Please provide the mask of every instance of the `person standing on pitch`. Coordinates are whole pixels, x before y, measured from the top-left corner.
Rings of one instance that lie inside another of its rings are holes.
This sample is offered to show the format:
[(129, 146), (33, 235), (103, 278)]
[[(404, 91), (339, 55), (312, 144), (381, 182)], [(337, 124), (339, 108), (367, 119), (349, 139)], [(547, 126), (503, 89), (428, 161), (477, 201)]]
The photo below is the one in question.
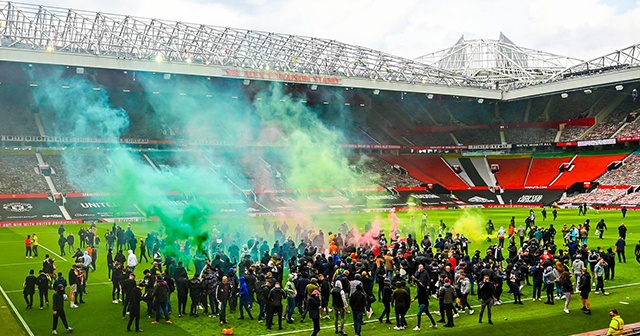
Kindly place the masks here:
[(429, 310), (429, 291), (427, 287), (420, 281), (416, 280), (417, 289), (417, 293), (415, 297), (411, 302), (418, 300), (419, 306), (417, 317), (417, 326), (412, 330), (416, 331), (420, 331), (421, 323), (421, 317), (424, 312), (431, 322), (431, 328), (437, 328), (436, 322), (431, 314)]
[(578, 289), (580, 293), (581, 300), (583, 305), (581, 309), (586, 315), (591, 314), (591, 305), (589, 299), (589, 294), (591, 290), (591, 277), (586, 268), (582, 268), (582, 274)]
[(49, 278), (47, 276), (44, 272), (43, 270), (40, 270), (36, 281), (38, 289), (40, 302), (40, 305), (39, 309), (43, 311), (43, 303), (46, 302), (47, 308), (49, 305), (49, 299), (48, 292), (50, 284)]
[(142, 299), (142, 288), (144, 288), (144, 282), (139, 282), (127, 295), (128, 306), (129, 312), (129, 320), (127, 326), (127, 331), (131, 331), (131, 325), (135, 320), (135, 332), (142, 332), (143, 330), (139, 328), (140, 314), (141, 307), (140, 303)]
[(34, 257), (38, 257), (38, 248), (39, 244), (38, 239), (35, 233), (32, 236), (32, 245), (33, 255)]
[(31, 236), (29, 235), (28, 234), (25, 240), (26, 253), (25, 258), (33, 258), (32, 253), (32, 245)]
[(481, 309), (479, 315), (479, 323), (482, 323), (482, 317), (486, 307), (488, 316), (488, 323), (493, 325), (492, 318), (492, 314), (491, 309), (493, 305), (495, 292), (494, 285), (490, 280), (490, 275), (485, 275), (482, 281), (479, 285), (478, 292), (478, 297), (481, 302)]
[(27, 305), (26, 309), (32, 309), (33, 301), (33, 297), (35, 293), (36, 283), (37, 285), (37, 279), (34, 275), (34, 271), (35, 270), (31, 269), (28, 276), (27, 276), (23, 285), (23, 294)]
[(64, 301), (68, 298), (64, 291), (64, 286), (60, 284), (56, 288), (56, 292), (53, 296), (53, 320), (52, 335), (58, 335), (57, 331), (58, 319), (61, 320), (67, 332), (69, 333), (73, 332), (73, 328), (69, 327), (64, 309)]

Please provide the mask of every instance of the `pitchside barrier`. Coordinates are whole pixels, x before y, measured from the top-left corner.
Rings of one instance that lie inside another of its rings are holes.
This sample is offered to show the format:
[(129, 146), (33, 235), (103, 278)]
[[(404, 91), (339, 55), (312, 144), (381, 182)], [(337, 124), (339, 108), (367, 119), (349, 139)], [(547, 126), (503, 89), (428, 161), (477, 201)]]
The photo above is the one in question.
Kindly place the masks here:
[[(475, 188), (470, 190), (459, 190), (446, 194), (430, 192), (423, 187), (409, 190), (377, 188), (357, 191), (337, 190), (311, 192), (301, 195), (288, 190), (279, 190), (263, 194), (255, 200), (243, 195), (198, 195), (199, 200), (205, 200), (210, 207), (209, 211), (219, 217), (240, 216), (250, 216), (254, 217), (269, 216), (305, 211), (332, 213), (412, 211), (470, 208), (501, 208), (506, 207), (529, 208), (538, 208), (545, 204), (550, 204), (557, 199), (562, 191), (556, 190), (510, 190), (497, 192)], [(105, 194), (68, 194), (62, 197), (63, 202), (57, 202), (47, 194), (26, 194), (22, 195), (0, 195), (0, 225), (7, 226), (9, 222), (14, 226), (49, 225), (71, 223), (127, 222), (143, 220), (154, 217), (155, 213), (147, 213), (134, 203), (124, 203), (118, 196)], [(193, 203), (193, 199), (174, 195), (167, 195), (160, 206), (164, 212), (178, 214)]]
[[(640, 323), (633, 323), (635, 324), (626, 325), (622, 334), (623, 335), (631, 336), (634, 335), (640, 335)], [(602, 329), (573, 335), (571, 336), (602, 336), (607, 335), (608, 329), (609, 328), (604, 328), (606, 329)]]

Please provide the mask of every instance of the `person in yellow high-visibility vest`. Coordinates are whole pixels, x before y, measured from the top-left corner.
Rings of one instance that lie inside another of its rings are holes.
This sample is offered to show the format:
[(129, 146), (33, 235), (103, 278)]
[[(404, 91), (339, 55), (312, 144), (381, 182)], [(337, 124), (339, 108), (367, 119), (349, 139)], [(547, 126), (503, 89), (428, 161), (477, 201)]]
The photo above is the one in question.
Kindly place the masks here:
[(611, 317), (611, 322), (610, 320), (609, 328), (607, 334), (607, 336), (612, 335), (622, 335), (624, 330), (624, 322), (623, 320), (618, 313), (616, 309), (611, 309), (609, 313)]
[(38, 257), (38, 250), (39, 244), (38, 239), (35, 233), (32, 236), (31, 241), (32, 239), (32, 248), (34, 257)]

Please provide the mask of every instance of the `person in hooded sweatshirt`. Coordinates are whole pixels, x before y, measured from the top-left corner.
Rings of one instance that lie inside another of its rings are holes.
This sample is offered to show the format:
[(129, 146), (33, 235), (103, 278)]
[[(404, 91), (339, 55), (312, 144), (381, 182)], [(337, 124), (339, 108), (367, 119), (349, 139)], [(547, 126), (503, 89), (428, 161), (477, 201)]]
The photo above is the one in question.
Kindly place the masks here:
[(315, 289), (311, 294), (307, 300), (307, 310), (311, 319), (312, 319), (314, 327), (313, 332), (310, 336), (316, 336), (320, 331), (320, 300), (319, 298), (320, 294), (319, 290)]
[(68, 333), (73, 332), (73, 328), (69, 326), (67, 321), (66, 316), (64, 309), (64, 302), (67, 298), (67, 295), (65, 293), (64, 286), (60, 284), (56, 287), (56, 291), (52, 297), (53, 301), (53, 321), (52, 334), (57, 336), (57, 327), (59, 318), (62, 321), (63, 325)]
[(36, 279), (37, 286), (39, 294), (40, 304), (39, 310), (43, 310), (43, 301), (46, 301), (46, 305), (49, 306), (49, 298), (48, 294), (49, 286), (50, 284), (49, 279), (45, 273), (44, 270), (40, 270), (39, 275)]
[(238, 293), (240, 301), (240, 319), (244, 319), (244, 311), (245, 309), (250, 319), (253, 320), (254, 318), (251, 313), (250, 306), (253, 300), (251, 296), (247, 286), (245, 277), (239, 277), (239, 291)]
[(453, 303), (455, 299), (455, 290), (448, 279), (444, 283), (444, 285), (440, 288), (439, 292), (439, 296), (443, 299), (444, 308), (447, 320), (444, 326), (447, 327), (454, 327), (453, 316)]
[(334, 312), (334, 319), (335, 333), (340, 334), (344, 334), (345, 315), (346, 311), (347, 303), (345, 292), (342, 288), (342, 284), (340, 281), (336, 281), (334, 287), (331, 291), (332, 304)]
[(127, 266), (128, 266), (132, 274), (133, 273), (135, 272), (135, 267), (137, 266), (138, 262), (137, 256), (135, 254), (133, 250), (128, 250)]
[(294, 281), (295, 275), (291, 273), (288, 276), (288, 281), (286, 282), (284, 290), (287, 298), (286, 319), (289, 324), (293, 323), (293, 313), (295, 312), (297, 292)]
[(158, 275), (156, 276), (156, 280), (153, 291), (153, 298), (154, 304), (156, 308), (156, 319), (151, 324), (158, 324), (162, 313), (163, 314), (166, 322), (166, 324), (172, 324), (168, 312), (168, 307), (167, 303), (169, 298), (169, 293), (170, 291), (166, 281), (162, 277)]

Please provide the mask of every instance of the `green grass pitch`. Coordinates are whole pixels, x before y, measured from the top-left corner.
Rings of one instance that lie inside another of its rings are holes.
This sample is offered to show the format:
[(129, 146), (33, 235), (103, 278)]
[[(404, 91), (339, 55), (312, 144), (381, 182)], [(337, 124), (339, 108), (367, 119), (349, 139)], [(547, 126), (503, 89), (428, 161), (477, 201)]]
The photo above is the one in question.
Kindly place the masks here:
[[(624, 221), (629, 229), (627, 240), (627, 264), (617, 264), (615, 281), (604, 283), (611, 296), (591, 295), (593, 315), (588, 316), (581, 313), (579, 295), (574, 295), (570, 308), (571, 314), (562, 313), (563, 304), (550, 306), (527, 300), (523, 306), (510, 304), (511, 295), (503, 294), (503, 306), (494, 306), (494, 325), (477, 324), (478, 309), (473, 316), (462, 315), (455, 320), (456, 327), (452, 329), (438, 328), (432, 331), (424, 321), (422, 331), (416, 332), (411, 330), (416, 324), (417, 303), (410, 308), (408, 320), (410, 328), (403, 331), (394, 331), (391, 325), (377, 323), (377, 315), (383, 310), (379, 301), (374, 304), (375, 315), (363, 326), (363, 335), (373, 335), (381, 333), (451, 335), (461, 333), (472, 335), (567, 335), (604, 328), (608, 325), (610, 308), (617, 308), (627, 324), (640, 321), (640, 277), (640, 266), (633, 256), (633, 250), (640, 237), (640, 215), (630, 211)], [(0, 228), (0, 247), (3, 257), (0, 261), (0, 284), (17, 310), (18, 317), (12, 310), (10, 304), (0, 295), (0, 321), (5, 335), (29, 335), (22, 325), (21, 318), (35, 335), (51, 334), (52, 318), (51, 307), (39, 311), (37, 293), (34, 299), (34, 310), (26, 310), (22, 294), (22, 284), (30, 269), (39, 270), (45, 254), (58, 253), (57, 240), (57, 226)], [(97, 271), (90, 274), (86, 303), (75, 309), (66, 308), (68, 319), (76, 334), (91, 335), (116, 335), (126, 333), (126, 320), (121, 319), (121, 305), (111, 303), (111, 288), (106, 269), (106, 252), (103, 243), (99, 251)], [(462, 233), (473, 231), (484, 232), (485, 220), (492, 219), (497, 227), (507, 226), (511, 216), (515, 214), (519, 225), (528, 213), (528, 209), (454, 210), (427, 211), (430, 224), (442, 219), (450, 226), (458, 220)], [(197, 318), (186, 317), (179, 319), (174, 312), (172, 317), (173, 325), (151, 325), (146, 316), (141, 319), (141, 328), (154, 335), (222, 335), (218, 318), (201, 317)], [(590, 246), (612, 247), (617, 237), (617, 228), (622, 220), (620, 211), (602, 211), (597, 215), (592, 209), (586, 217), (577, 217), (577, 210), (560, 209), (558, 220), (542, 222), (539, 210), (537, 224), (546, 227), (553, 222), (560, 232), (563, 223), (579, 224), (589, 217), (594, 224), (601, 218), (605, 219), (609, 227), (602, 241), (590, 236)], [(283, 324), (284, 330), (268, 333), (264, 324), (249, 320), (238, 320), (239, 312), (229, 316), (230, 326), (234, 328), (234, 335), (309, 335), (313, 324), (308, 318), (305, 323)], [(388, 230), (392, 224), (386, 214), (353, 213), (315, 215), (312, 220), (325, 232), (337, 229), (343, 220), (363, 228), (366, 222), (380, 216), (383, 229)], [(38, 234), (40, 245), (40, 258), (24, 259), (24, 240), (27, 234)], [(264, 236), (260, 219), (241, 225), (234, 225), (234, 219), (226, 219), (232, 228)], [(133, 223), (134, 233), (144, 235), (151, 230), (157, 230), (159, 223)], [(489, 243), (470, 234), (472, 241), (470, 251), (478, 249), (484, 252)], [(72, 262), (55, 255), (56, 264), (66, 277)], [(333, 320), (322, 320), (322, 335), (334, 334)], [(399, 213), (400, 227), (409, 232), (409, 213)], [(102, 236), (110, 225), (102, 224), (98, 226), (98, 234)], [(524, 298), (530, 298), (532, 287), (524, 286)], [(76, 233), (80, 225), (66, 225), (66, 229)], [(430, 310), (437, 311), (437, 301), (432, 299)], [(471, 298), (471, 305), (478, 305), (477, 298)], [(354, 335), (350, 325), (346, 330), (348, 335)], [(177, 299), (173, 294), (173, 306), (177, 307)], [(416, 224), (420, 221), (420, 213), (416, 213)], [(557, 234), (556, 241), (558, 245), (561, 238)], [(141, 269), (147, 265), (141, 264), (136, 269)], [(351, 322), (349, 314), (346, 321)]]

